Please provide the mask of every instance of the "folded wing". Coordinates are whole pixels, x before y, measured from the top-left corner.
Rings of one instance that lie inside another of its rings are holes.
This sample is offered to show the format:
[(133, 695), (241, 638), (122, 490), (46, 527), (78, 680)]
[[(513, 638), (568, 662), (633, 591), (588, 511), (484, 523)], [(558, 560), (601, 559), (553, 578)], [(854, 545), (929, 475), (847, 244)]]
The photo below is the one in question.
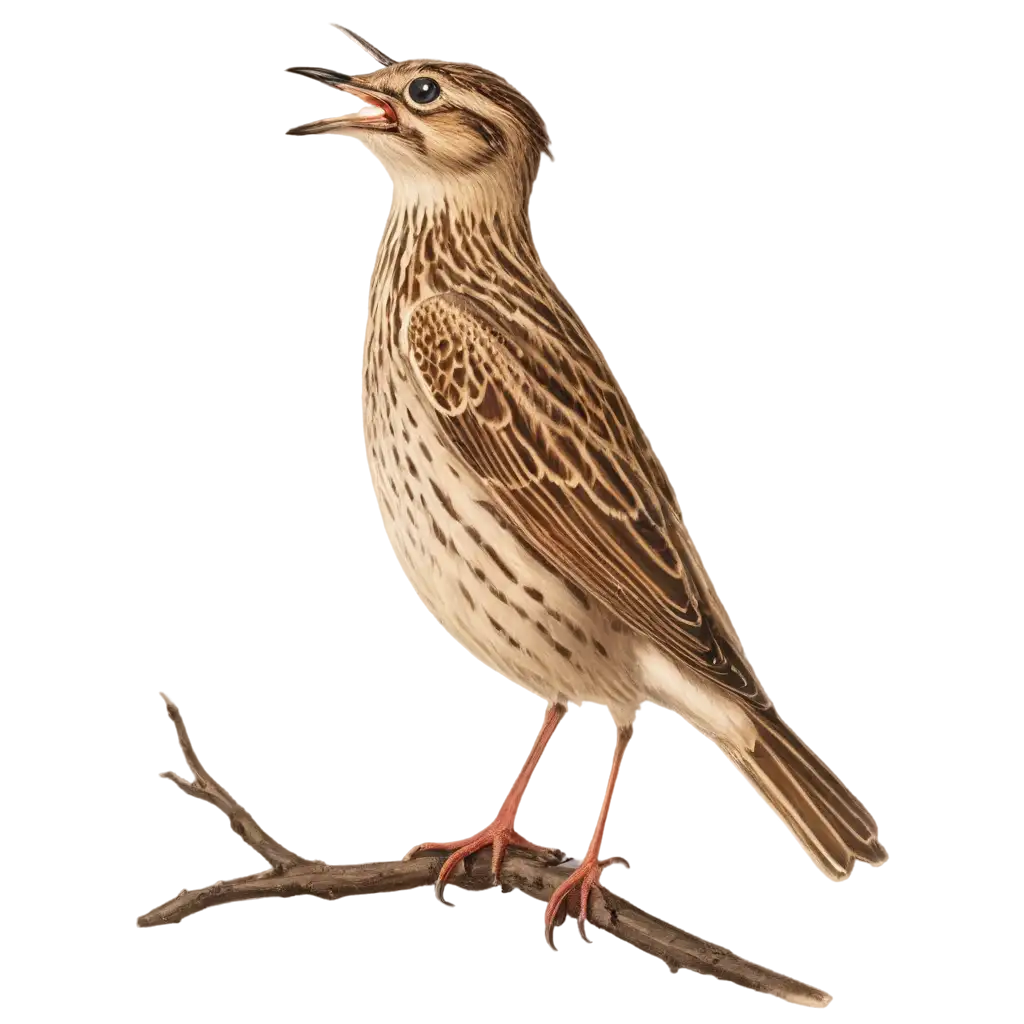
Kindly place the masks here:
[(672, 489), (608, 368), (591, 342), (583, 359), (577, 342), (571, 351), (556, 333), (524, 326), (487, 303), (461, 293), (448, 292), (425, 299), (414, 308), (403, 331), (402, 345), (413, 375), (435, 411), (442, 438), (483, 479), (495, 511), (538, 556), (579, 589), (595, 599), (666, 654), (760, 709), (770, 707), (685, 531)]

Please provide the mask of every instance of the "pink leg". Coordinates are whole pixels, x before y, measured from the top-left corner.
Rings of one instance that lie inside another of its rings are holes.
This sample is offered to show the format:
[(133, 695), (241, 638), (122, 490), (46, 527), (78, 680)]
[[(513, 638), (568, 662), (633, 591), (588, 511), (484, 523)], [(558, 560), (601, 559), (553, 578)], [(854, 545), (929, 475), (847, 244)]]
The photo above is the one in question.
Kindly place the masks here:
[(560, 907), (573, 890), (579, 888), (578, 926), (581, 936), (587, 941), (584, 924), (587, 917), (589, 896), (592, 889), (598, 882), (604, 868), (615, 862), (630, 866), (624, 858), (615, 857), (604, 860), (598, 860), (604, 830), (613, 792), (624, 751), (632, 735), (632, 725), (619, 727), (612, 766), (600, 815), (587, 853), (579, 867), (558, 888), (550, 899), (545, 914), (545, 936), (549, 945), (554, 949), (553, 932)]
[(407, 860), (421, 851), (442, 850), (454, 850), (442, 866), (435, 884), (435, 894), (441, 902), (451, 905), (443, 896), (446, 883), (456, 866), (468, 856), (488, 846), (492, 846), (492, 874), (498, 879), (506, 848), (511, 845), (539, 852), (549, 852), (545, 849), (524, 839), (514, 829), (515, 816), (532, 774), (547, 744), (566, 711), (565, 704), (553, 703), (548, 707), (544, 722), (527, 759), (493, 822), (487, 827), (468, 839), (445, 843), (424, 843), (415, 847), (405, 856)]

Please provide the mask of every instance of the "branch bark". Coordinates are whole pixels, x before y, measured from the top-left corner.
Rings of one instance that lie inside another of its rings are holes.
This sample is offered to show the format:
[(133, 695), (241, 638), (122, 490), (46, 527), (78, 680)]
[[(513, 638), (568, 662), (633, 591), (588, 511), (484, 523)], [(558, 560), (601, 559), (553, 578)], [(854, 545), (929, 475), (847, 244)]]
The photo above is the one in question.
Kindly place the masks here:
[[(407, 860), (351, 865), (331, 865), (302, 857), (275, 841), (255, 820), (203, 767), (193, 748), (179, 710), (171, 700), (162, 694), (184, 756), (195, 778), (190, 783), (172, 772), (161, 773), (187, 794), (215, 805), (228, 816), (232, 829), (269, 863), (269, 870), (192, 890), (182, 890), (177, 896), (138, 918), (139, 928), (173, 924), (210, 907), (250, 899), (310, 895), (333, 901), (343, 897), (432, 886), (448, 852), (429, 852)], [(587, 919), (592, 925), (664, 961), (673, 973), (683, 968), (705, 974), (806, 1006), (825, 1007), (832, 999), (827, 993), (746, 960), (729, 951), (656, 918), (601, 886), (592, 891)], [(579, 863), (511, 848), (507, 852), (498, 882), (491, 875), (489, 849), (469, 857), (448, 883), (469, 890), (482, 890), (498, 884), (507, 892), (516, 889), (545, 903)], [(572, 917), (578, 914), (578, 901), (569, 900), (566, 909)]]

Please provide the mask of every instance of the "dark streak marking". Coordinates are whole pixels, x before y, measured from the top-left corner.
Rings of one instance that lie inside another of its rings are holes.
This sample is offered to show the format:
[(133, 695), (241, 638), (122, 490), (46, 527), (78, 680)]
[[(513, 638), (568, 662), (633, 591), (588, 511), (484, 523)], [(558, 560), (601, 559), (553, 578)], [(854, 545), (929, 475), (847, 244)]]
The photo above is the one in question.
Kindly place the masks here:
[(447, 536), (441, 529), (432, 515), (428, 513), (432, 530), (435, 536), (443, 547), (447, 547)]
[(415, 128), (407, 126), (404, 133), (404, 137), (411, 142), (421, 155), (427, 155), (427, 147), (422, 132)]
[(585, 644), (587, 639), (585, 632), (577, 625), (567, 620), (565, 624), (576, 640)]
[(510, 582), (514, 584), (518, 584), (518, 579), (512, 571), (500, 557), (494, 548), (490, 544), (484, 543), (480, 545)]
[(500, 623), (489, 614), (486, 615), (493, 629), (504, 637), (508, 637), (507, 631), (502, 627)]
[(439, 502), (450, 517), (457, 522), (461, 522), (461, 517), (457, 514), (449, 496), (437, 484), (433, 479), (430, 479), (430, 484)]
[(590, 610), (590, 601), (585, 591), (566, 577), (562, 577), (562, 581), (572, 595), (581, 605), (586, 610)]

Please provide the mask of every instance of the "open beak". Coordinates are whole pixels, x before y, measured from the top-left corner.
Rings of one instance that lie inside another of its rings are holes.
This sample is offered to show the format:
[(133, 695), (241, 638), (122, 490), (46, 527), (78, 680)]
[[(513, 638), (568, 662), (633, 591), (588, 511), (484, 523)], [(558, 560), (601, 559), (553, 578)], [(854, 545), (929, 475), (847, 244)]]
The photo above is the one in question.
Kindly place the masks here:
[(321, 68), (294, 67), (286, 70), (313, 79), (340, 90), (354, 95), (370, 105), (355, 113), (336, 118), (330, 118), (306, 124), (290, 129), (286, 134), (301, 135), (332, 133), (342, 133), (351, 128), (390, 131), (398, 128), (398, 119), (395, 111), (385, 95), (355, 84), (351, 76)]

